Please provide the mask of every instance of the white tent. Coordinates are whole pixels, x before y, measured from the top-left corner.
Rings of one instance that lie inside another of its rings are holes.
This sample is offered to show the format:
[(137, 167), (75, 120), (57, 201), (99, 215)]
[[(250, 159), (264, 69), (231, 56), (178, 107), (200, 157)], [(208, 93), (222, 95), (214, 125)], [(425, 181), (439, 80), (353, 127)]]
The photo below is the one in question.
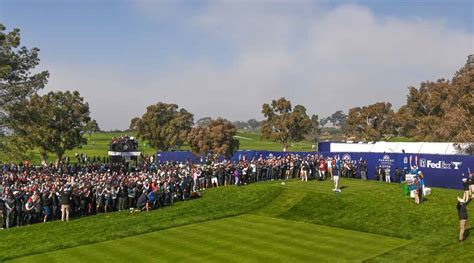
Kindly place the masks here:
[(399, 153), (406, 152), (404, 153), (435, 154), (446, 154), (451, 155), (462, 154), (455, 148), (454, 143), (450, 142), (378, 142), (374, 143), (331, 143), (330, 148), (331, 152), (363, 152), (386, 153)]

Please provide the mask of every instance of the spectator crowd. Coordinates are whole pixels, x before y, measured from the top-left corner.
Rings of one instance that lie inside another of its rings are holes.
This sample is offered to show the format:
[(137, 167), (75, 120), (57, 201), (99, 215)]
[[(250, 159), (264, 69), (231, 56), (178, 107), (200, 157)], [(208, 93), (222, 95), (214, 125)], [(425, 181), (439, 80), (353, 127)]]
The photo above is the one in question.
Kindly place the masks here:
[[(199, 196), (199, 192), (208, 188), (230, 185), (239, 185), (271, 180), (298, 179), (304, 181), (329, 179), (336, 175), (342, 177), (367, 179), (367, 165), (365, 161), (353, 162), (342, 160), (337, 156), (326, 158), (317, 154), (304, 156), (289, 154), (278, 157), (270, 156), (266, 158), (261, 156), (248, 160), (244, 158), (237, 162), (209, 162), (194, 164), (190, 161), (180, 163), (176, 162), (155, 163), (150, 157), (133, 168), (120, 164), (105, 163), (98, 158), (76, 157), (78, 162), (74, 164), (66, 162), (57, 166), (53, 165), (32, 166), (28, 163), (18, 165), (11, 163), (0, 164), (1, 171), (0, 188), (0, 224), (2, 228), (18, 227), (35, 223), (57, 220), (68, 221), (70, 217), (82, 217), (99, 213), (128, 210), (132, 212), (137, 211), (146, 211), (170, 205), (179, 200), (187, 200)], [(388, 176), (381, 167), (377, 167), (376, 175), (380, 178)]]

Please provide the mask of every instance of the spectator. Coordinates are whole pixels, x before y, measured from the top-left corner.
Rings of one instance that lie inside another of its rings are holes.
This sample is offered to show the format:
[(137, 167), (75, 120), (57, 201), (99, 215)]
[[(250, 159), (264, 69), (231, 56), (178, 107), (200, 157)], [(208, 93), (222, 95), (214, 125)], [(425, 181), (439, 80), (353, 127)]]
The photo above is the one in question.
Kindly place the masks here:
[(422, 200), (420, 197), (420, 192), (422, 191), (420, 185), (419, 180), (417, 179), (415, 179), (413, 187), (414, 187), (413, 189), (414, 193), (415, 201), (416, 204), (420, 204)]
[(469, 190), (471, 197), (470, 195), (471, 200), (474, 196), (474, 173), (470, 173), (469, 175), (468, 182), (469, 186)]
[(404, 172), (397, 167), (395, 171), (395, 181), (396, 183), (400, 183), (402, 180), (402, 173)]
[(367, 180), (367, 164), (365, 160), (361, 160), (360, 163), (360, 167), (361, 179), (363, 180)]
[(146, 209), (146, 211), (149, 211), (148, 202), (146, 193), (146, 189), (145, 191), (144, 189), (137, 201), (137, 209), (141, 211)]
[[(282, 156), (256, 157), (250, 161), (245, 158), (235, 163), (228, 161), (219, 163), (210, 161), (205, 165), (196, 165), (189, 161), (185, 163), (169, 162), (150, 164), (147, 158), (134, 169), (130, 169), (122, 164), (101, 162), (101, 158), (77, 153), (78, 163), (73, 164), (66, 161), (58, 165), (30, 166), (20, 166), (13, 164), (0, 164), (0, 191), (3, 195), (0, 206), (5, 227), (19, 226), (58, 219), (67, 221), (71, 218), (118, 210), (122, 211), (128, 208), (144, 207), (148, 210), (170, 205), (177, 199), (186, 200), (193, 196), (200, 196), (195, 191), (206, 188), (232, 184), (247, 184), (260, 181), (299, 178), (304, 181), (311, 179), (325, 180), (329, 166), (333, 173), (339, 177), (343, 174), (348, 177), (356, 177), (357, 169), (352, 163), (344, 162), (338, 157), (328, 158), (315, 154), (302, 155), (286, 154)], [(335, 190), (339, 190), (339, 182), (335, 181)], [(218, 185), (210, 179), (217, 176)], [(363, 164), (367, 163), (361, 161), (361, 176)]]
[(4, 229), (4, 211), (5, 207), (4, 200), (2, 199), (0, 199), (0, 229)]
[(386, 167), (385, 172), (384, 170), (385, 174), (385, 182), (390, 183), (391, 181), (390, 174), (391, 170), (390, 167)]
[(463, 200), (466, 202), (471, 199), (470, 189), (469, 178), (463, 178), (462, 181), (464, 193), (463, 196)]
[(62, 222), (66, 221), (69, 222), (69, 221), (70, 201), (71, 197), (69, 189), (65, 188), (67, 189), (63, 190), (60, 194), (61, 210), (61, 220)]
[(467, 224), (468, 219), (467, 204), (471, 201), (466, 201), (463, 199), (459, 197), (457, 197), (458, 202), (456, 207), (458, 212), (459, 222), (460, 220), (460, 226), (459, 241), (464, 241), (465, 239), (465, 232)]
[(6, 215), (6, 223), (5, 221), (6, 227), (7, 229), (11, 227), (12, 226), (12, 222), (14, 218), (15, 200), (12, 193), (10, 193), (5, 201)]
[(118, 203), (118, 211), (121, 211), (125, 209), (125, 202), (128, 191), (127, 190), (126, 185), (121, 184), (117, 191)]

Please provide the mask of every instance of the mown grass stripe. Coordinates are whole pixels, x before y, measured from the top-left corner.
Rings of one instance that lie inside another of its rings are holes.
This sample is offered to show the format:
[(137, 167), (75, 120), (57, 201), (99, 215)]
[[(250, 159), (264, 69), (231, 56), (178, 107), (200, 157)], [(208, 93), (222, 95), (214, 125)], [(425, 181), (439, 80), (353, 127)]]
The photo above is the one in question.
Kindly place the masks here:
[(316, 247), (321, 250), (326, 250), (324, 249), (332, 250), (336, 247), (343, 247), (346, 249), (343, 251), (350, 251), (350, 255), (357, 257), (360, 252), (362, 256), (363, 255), (373, 252), (373, 248), (366, 250), (360, 250), (359, 247), (346, 240), (341, 240), (341, 238), (328, 235), (323, 235), (319, 232), (313, 232), (310, 228), (301, 229), (295, 232), (295, 229), (282, 226), (275, 226), (275, 225), (270, 228), (267, 228), (268, 232), (266, 232), (266, 235), (269, 235), (269, 238), (282, 238), (290, 240), (302, 240), (301, 244), (296, 247), (302, 248), (313, 249)]
[[(259, 231), (255, 231), (255, 228), (248, 228), (247, 226), (237, 225), (233, 225), (231, 228), (225, 224), (224, 226), (215, 226), (221, 232), (226, 230), (231, 231), (236, 231), (240, 233), (246, 233), (256, 239), (268, 239), (283, 245), (287, 250), (288, 248), (290, 255), (294, 251), (313, 251), (313, 254), (309, 255), (314, 257), (314, 251), (318, 251), (318, 256), (335, 254), (334, 253), (335, 248), (347, 247), (348, 244), (332, 237), (327, 236), (323, 237), (318, 235), (313, 235), (313, 237), (304, 236), (303, 231), (301, 235), (288, 233), (287, 234), (275, 233), (271, 227), (265, 228), (261, 228), (262, 233)], [(343, 256), (343, 258), (356, 258), (366, 256), (367, 254), (360, 250), (350, 251), (347, 249), (337, 253), (339, 253), (338, 257)], [(281, 226), (273, 227), (274, 228), (283, 229)], [(288, 232), (288, 225), (286, 228), (286, 232)], [(320, 242), (323, 240), (327, 242)], [(299, 256), (298, 254), (293, 256)]]
[[(273, 239), (271, 240), (281, 239), (283, 243), (288, 244), (292, 244), (292, 239), (297, 239), (302, 240), (303, 244), (313, 241), (315, 241), (315, 246), (324, 247), (322, 246), (333, 247), (349, 247), (348, 242), (341, 242), (336, 238), (331, 237), (327, 236), (313, 235), (312, 237), (308, 237), (305, 232), (301, 232), (301, 235), (293, 234), (288, 232), (288, 226), (282, 228), (281, 226), (277, 227), (280, 229), (278, 233), (272, 233), (271, 226), (266, 226), (268, 228), (264, 229), (265, 226), (261, 228), (265, 231), (264, 237)], [(238, 226), (237, 224), (233, 224), (234, 231), (236, 230), (239, 232), (244, 232), (248, 230), (250, 231), (249, 235), (257, 236), (253, 228), (250, 229), (246, 226)], [(357, 254), (360, 253), (366, 254), (357, 247), (353, 247)], [(224, 226), (225, 230), (229, 230), (229, 226)], [(314, 249), (314, 246), (309, 246), (308, 249)], [(214, 228), (219, 228), (225, 231), (220, 227), (215, 225)], [(297, 247), (305, 246), (306, 245), (298, 245)], [(285, 240), (289, 240), (291, 242), (285, 242)], [(314, 240), (313, 240), (315, 236), (318, 237)], [(351, 252), (352, 256), (355, 252)], [(326, 242), (320, 242), (324, 240)]]
[(212, 228), (208, 228), (207, 226), (198, 226), (202, 227), (218, 239), (229, 239), (234, 241), (236, 245), (243, 248), (247, 251), (250, 250), (256, 252), (253, 254), (261, 254), (265, 255), (265, 260), (289, 261), (297, 259), (304, 260), (314, 255), (311, 253), (303, 253), (298, 249), (294, 249), (286, 243), (282, 244), (277, 238), (268, 234), (255, 234), (255, 231), (247, 231), (243, 228), (236, 228), (229, 225), (216, 225)]
[(392, 249), (394, 244), (390, 242), (393, 238), (381, 237), (375, 240), (378, 236), (359, 232), (321, 226), (298, 222), (253, 215), (245, 215), (185, 226), (136, 236), (122, 239), (57, 251), (36, 256), (23, 258), (19, 261), (28, 261), (32, 259), (49, 262), (66, 260), (70, 262), (97, 261), (132, 261), (138, 258), (143, 261), (177, 262), (193, 260), (207, 262), (273, 261), (278, 262), (307, 261), (352, 260), (363, 260)]
[[(213, 258), (221, 254), (225, 254), (222, 259), (226, 259), (227, 256), (236, 255), (241, 251), (234, 249), (236, 243), (228, 242), (224, 240), (219, 240), (222, 244), (217, 243), (215, 236), (208, 235), (210, 231), (202, 230), (196, 227), (199, 225), (193, 225), (180, 228), (176, 228), (147, 235), (146, 239), (153, 239), (157, 238), (173, 245), (176, 249), (180, 249), (180, 247), (186, 247), (186, 254), (193, 258)], [(216, 250), (213, 245), (217, 245), (218, 249), (223, 249), (223, 251), (227, 251), (230, 247), (233, 253), (216, 253)], [(260, 256), (258, 251), (255, 251), (254, 257), (265, 259), (266, 258)], [(188, 254), (189, 250), (191, 250), (192, 254)], [(211, 256), (206, 256), (205, 254), (213, 255)]]
[[(236, 223), (234, 224), (251, 224), (258, 228), (259, 227), (271, 227), (280, 226), (286, 234), (290, 233), (289, 229), (288, 222), (292, 222), (291, 227), (291, 232), (297, 232), (306, 233), (309, 231), (316, 235), (323, 237), (334, 237), (340, 240), (345, 240), (349, 239), (351, 243), (369, 242), (376, 246), (379, 242), (374, 242), (374, 239), (382, 239), (391, 245), (398, 245), (401, 243), (406, 244), (406, 240), (399, 239), (366, 233), (349, 230), (343, 230), (333, 231), (336, 228), (317, 225), (317, 227), (313, 224), (306, 223), (281, 219), (272, 219), (271, 225), (268, 226), (267, 217), (263, 217), (259, 220), (258, 216), (245, 215), (237, 217), (227, 219)], [(254, 217), (251, 220), (237, 220), (237, 218), (244, 218)]]
[(305, 197), (307, 193), (303, 192), (287, 191), (285, 190), (280, 193), (280, 195), (269, 204), (263, 208), (254, 212), (256, 214), (268, 216), (272, 217), (276, 217), (283, 213), (287, 211), (292, 207), (299, 202)]
[[(221, 261), (226, 260), (234, 258), (242, 252), (241, 248), (235, 245), (235, 243), (230, 240), (224, 239), (220, 239), (213, 235), (210, 235), (208, 228), (202, 229), (198, 227), (200, 225), (194, 225), (193, 228), (183, 229), (175, 229), (175, 231), (165, 231), (168, 233), (163, 233), (163, 238), (168, 240), (170, 235), (172, 239), (173, 238), (179, 235), (181, 239), (193, 241), (196, 246), (203, 247), (193, 253), (193, 258), (197, 258), (204, 259), (206, 258), (215, 260), (220, 259)], [(264, 259), (265, 257), (257, 252), (259, 251), (254, 251), (252, 256), (258, 258)]]

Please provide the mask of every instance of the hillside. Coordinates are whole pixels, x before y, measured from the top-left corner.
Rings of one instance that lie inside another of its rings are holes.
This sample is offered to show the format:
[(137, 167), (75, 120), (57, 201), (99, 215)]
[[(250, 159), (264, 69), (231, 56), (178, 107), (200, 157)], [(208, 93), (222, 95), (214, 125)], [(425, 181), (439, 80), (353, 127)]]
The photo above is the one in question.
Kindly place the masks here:
[[(435, 188), (432, 195), (421, 205), (415, 205), (412, 200), (402, 195), (400, 185), (370, 181), (350, 180), (342, 180), (343, 193), (337, 194), (331, 191), (332, 182), (311, 182), (289, 181), (284, 186), (277, 182), (268, 182), (239, 187), (231, 186), (207, 190), (202, 198), (185, 202), (179, 202), (172, 206), (146, 213), (132, 214), (125, 212), (102, 214), (72, 221), (68, 223), (55, 222), (1, 231), (0, 260), (17, 258), (21, 262), (44, 261), (80, 261), (86, 259), (90, 261), (102, 261), (113, 260), (126, 262), (132, 259), (142, 261), (186, 261), (187, 255), (198, 261), (261, 261), (265, 260), (286, 261), (306, 261), (310, 258), (324, 260), (359, 260), (396, 262), (433, 261), (465, 261), (474, 258), (474, 242), (472, 236), (462, 243), (458, 243), (458, 223), (455, 198), (459, 191)], [(21, 258), (27, 255), (35, 256)]]

